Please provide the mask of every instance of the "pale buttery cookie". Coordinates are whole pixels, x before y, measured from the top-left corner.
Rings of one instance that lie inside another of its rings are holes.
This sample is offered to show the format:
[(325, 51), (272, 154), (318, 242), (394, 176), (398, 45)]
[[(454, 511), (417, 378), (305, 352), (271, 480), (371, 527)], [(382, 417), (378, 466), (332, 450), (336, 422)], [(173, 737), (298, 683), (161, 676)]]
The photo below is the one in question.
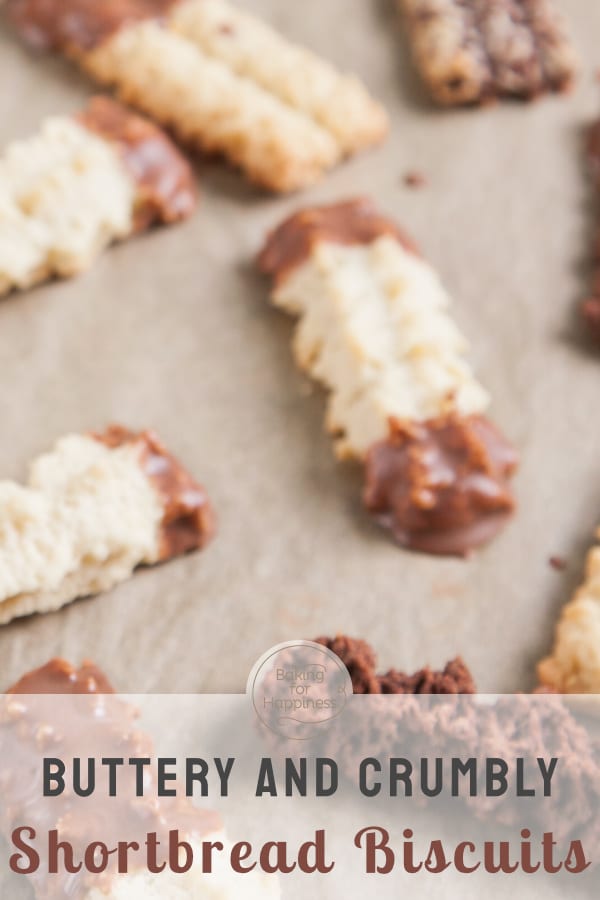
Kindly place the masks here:
[(204, 152), (221, 154), (244, 171), (250, 180), (271, 190), (283, 192), (304, 188), (343, 158), (383, 139), (388, 126), (386, 113), (356, 78), (341, 73), (312, 53), (291, 43), (262, 21), (222, 0), (112, 0), (103, 4), (83, 0), (7, 0), (8, 14), (24, 38), (33, 45), (56, 49), (74, 59), (98, 82), (113, 87), (126, 102), (135, 105), (169, 128), (187, 144)]
[(499, 97), (513, 97), (531, 99), (545, 92), (566, 90), (572, 85), (577, 71), (577, 57), (564, 20), (554, 0), (475, 0), (466, 3), (461, 0), (397, 0), (405, 21), (416, 66), (433, 99), (441, 105), (454, 105), (480, 103)]
[(0, 625), (20, 616), (54, 610), (80, 597), (106, 591), (130, 577), (136, 567), (158, 563), (204, 546), (214, 532), (213, 512), (205, 492), (151, 432), (132, 433), (116, 425), (99, 434), (74, 434), (61, 438), (52, 450), (33, 461), (26, 486), (9, 481), (0, 482)]
[[(588, 296), (582, 304), (582, 315), (591, 335), (600, 342), (600, 228), (598, 226), (592, 254), (593, 274), (591, 288)], [(587, 138), (587, 153), (589, 168), (593, 183), (594, 199), (600, 198), (600, 119), (590, 128)]]
[(172, 142), (158, 127), (109, 99), (97, 97), (79, 115), (54, 117), (46, 120), (36, 136), (10, 144), (0, 159), (0, 294), (15, 289), (24, 289), (51, 277), (69, 277), (88, 269), (101, 251), (112, 242), (124, 239), (156, 222), (170, 223), (188, 217), (196, 207), (196, 191), (190, 166)]
[[(88, 844), (100, 842), (114, 848), (119, 840), (132, 843), (126, 872), (118, 872), (117, 856), (113, 854), (104, 873), (94, 875), (84, 867), (77, 873), (69, 873), (61, 866), (49, 881), (44, 851), (39, 843), (42, 865), (27, 877), (37, 898), (77, 897), (86, 900), (148, 900), (158, 897), (197, 900), (278, 900), (280, 893), (277, 876), (255, 872), (236, 874), (228, 862), (230, 845), (219, 813), (195, 806), (193, 800), (184, 796), (185, 786), (181, 782), (177, 796), (160, 796), (154, 741), (139, 725), (136, 707), (115, 693), (105, 674), (90, 661), (78, 667), (56, 658), (40, 668), (23, 676), (0, 700), (0, 734), (2, 750), (0, 826), (9, 841), (14, 830), (25, 825), (41, 837), (56, 829), (59, 839), (73, 845), (75, 859), (81, 859)], [(39, 793), (19, 774), (41, 771), (43, 758), (50, 748), (52, 756), (65, 761), (81, 755), (122, 757), (128, 762), (119, 772), (116, 796), (110, 796), (104, 785), (90, 797), (79, 798), (72, 789), (44, 800), (40, 781)], [(147, 867), (144, 847), (149, 835), (154, 834), (158, 840), (157, 861), (160, 865), (168, 857), (169, 835), (176, 830), (178, 840), (190, 843), (194, 862), (187, 872), (174, 873), (169, 866), (152, 875)], [(202, 872), (203, 842), (220, 841), (225, 852), (213, 854), (213, 872)], [(144, 759), (144, 797), (137, 796), (136, 772), (131, 759)], [(177, 782), (170, 784), (169, 789), (178, 788)]]
[(395, 224), (378, 213), (368, 200), (355, 200), (296, 213), (271, 233), (258, 260), (261, 270), (274, 278), (273, 304), (300, 318), (294, 337), (294, 353), (299, 366), (330, 389), (326, 423), (340, 458), (355, 458), (366, 465), (365, 505), (382, 524), (389, 527), (400, 544), (426, 552), (463, 555), (492, 537), (506, 521), (515, 505), (507, 483), (516, 465), (516, 453), (483, 414), (489, 397), (475, 378), (464, 357), (468, 345), (449, 314), (449, 298), (434, 270), (421, 257), (412, 242)]
[(584, 581), (568, 604), (563, 608), (556, 630), (552, 654), (538, 664), (538, 676), (541, 684), (548, 689), (562, 693), (600, 693), (600, 547), (596, 546), (588, 554)]

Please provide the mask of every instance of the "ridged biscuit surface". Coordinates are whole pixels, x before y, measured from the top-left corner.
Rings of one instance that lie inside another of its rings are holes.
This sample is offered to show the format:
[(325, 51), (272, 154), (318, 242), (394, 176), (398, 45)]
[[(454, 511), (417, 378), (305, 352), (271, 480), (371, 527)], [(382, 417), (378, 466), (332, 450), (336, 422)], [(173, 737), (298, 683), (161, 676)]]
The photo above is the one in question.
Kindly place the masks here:
[(192, 42), (154, 22), (147, 22), (120, 30), (117, 34), (81, 59), (81, 63), (98, 82), (115, 87), (122, 100), (139, 108), (175, 132), (180, 139), (209, 153), (220, 153), (242, 168), (253, 182), (281, 191), (298, 189), (315, 181), (324, 170), (334, 165), (341, 157), (341, 149), (331, 134), (305, 114), (289, 106), (251, 80), (237, 75), (223, 62), (204, 53)]
[(451, 302), (437, 275), (427, 263), (387, 234), (365, 245), (346, 245), (324, 241), (318, 243), (306, 261), (297, 267), (273, 290), (273, 303), (300, 318), (294, 338), (294, 352), (299, 365), (331, 390), (327, 415), (327, 429), (333, 433), (338, 454), (362, 459), (371, 445), (388, 436), (390, 418), (421, 422), (454, 409), (466, 415), (485, 410), (489, 397), (476, 380), (464, 357), (468, 344), (447, 312)]
[(26, 487), (10, 482), (0, 482), (0, 625), (17, 616), (55, 609), (76, 598), (108, 589), (129, 577), (138, 564), (157, 562), (160, 551), (160, 526), (164, 510), (159, 495), (144, 472), (140, 460), (140, 446), (132, 443), (112, 450), (88, 436), (71, 435), (59, 440), (52, 451), (38, 458), (32, 466)]
[(51, 276), (70, 276), (87, 269), (102, 249), (112, 242), (126, 237), (132, 230), (136, 186), (127, 174), (116, 149), (69, 117), (54, 117), (44, 123), (38, 135), (9, 145), (0, 161), (0, 294), (15, 288), (26, 288)]
[(332, 65), (305, 48), (295, 45), (264, 22), (225, 0), (183, 0), (174, 6), (169, 18), (169, 27), (196, 44), (203, 52), (224, 62), (234, 72), (253, 81), (291, 107), (311, 118), (333, 135), (343, 154), (353, 153), (380, 140), (387, 131), (387, 116), (380, 104), (374, 101), (356, 77), (342, 74)]

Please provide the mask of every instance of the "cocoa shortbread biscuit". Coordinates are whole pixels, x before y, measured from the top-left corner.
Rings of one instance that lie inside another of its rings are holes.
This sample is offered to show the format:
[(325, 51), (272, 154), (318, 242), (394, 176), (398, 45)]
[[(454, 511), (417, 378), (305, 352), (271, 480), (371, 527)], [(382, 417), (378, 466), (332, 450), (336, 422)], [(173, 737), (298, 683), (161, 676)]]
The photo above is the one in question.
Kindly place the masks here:
[(554, 0), (425, 0), (397, 0), (407, 28), (415, 63), (433, 99), (443, 106), (480, 103), (499, 97), (534, 98), (545, 92), (567, 90), (573, 83), (577, 69), (577, 57), (564, 20)]
[(492, 537), (507, 520), (515, 505), (507, 482), (516, 466), (516, 453), (483, 414), (490, 400), (465, 360), (467, 343), (448, 313), (450, 299), (433, 269), (425, 262), (409, 238), (365, 199), (297, 212), (271, 233), (259, 258), (259, 267), (274, 279), (273, 304), (300, 318), (294, 337), (294, 353), (299, 366), (330, 389), (326, 422), (339, 457), (356, 459), (366, 467), (365, 504), (379, 522), (389, 528), (401, 545), (426, 552), (463, 555)]
[(542, 687), (561, 693), (580, 694), (600, 694), (600, 546), (595, 546), (588, 553), (584, 580), (569, 603), (563, 608), (556, 628), (553, 648), (550, 655), (538, 664), (538, 676)]
[[(591, 287), (588, 297), (583, 302), (581, 312), (585, 323), (594, 339), (600, 342), (600, 225), (597, 231), (592, 253), (592, 259), (593, 273)], [(587, 160), (593, 185), (594, 197), (597, 207), (600, 196), (600, 120), (591, 125), (587, 137)]]
[(54, 610), (78, 598), (105, 591), (130, 577), (136, 566), (155, 564), (204, 546), (214, 533), (214, 515), (205, 491), (159, 441), (154, 432), (131, 432), (113, 425), (101, 434), (72, 434), (60, 439), (52, 450), (33, 461), (25, 487), (11, 481), (0, 482), (0, 625), (20, 616)]
[(471, 673), (462, 659), (458, 657), (448, 662), (442, 671), (436, 671), (426, 667), (412, 674), (393, 669), (381, 674), (377, 674), (377, 658), (372, 648), (366, 641), (339, 634), (335, 638), (319, 637), (315, 641), (335, 653), (348, 669), (355, 694), (475, 694), (476, 688)]
[(250, 180), (269, 189), (283, 192), (304, 188), (345, 157), (382, 140), (388, 129), (386, 113), (356, 78), (338, 73), (335, 68), (309, 51), (295, 45), (260, 20), (223, 0), (133, 0), (98, 3), (80, 0), (6, 0), (7, 13), (23, 37), (33, 45), (58, 50), (74, 60), (101, 84), (113, 87), (122, 98), (170, 128), (183, 142), (204, 152), (221, 154), (244, 171)]
[[(104, 872), (96, 876), (83, 867), (75, 874), (62, 868), (49, 878), (45, 863), (27, 877), (38, 899), (74, 897), (84, 900), (148, 900), (152, 897), (204, 900), (278, 900), (280, 893), (277, 877), (255, 872), (237, 875), (223, 856), (216, 856), (212, 873), (202, 873), (202, 841), (219, 841), (225, 849), (230, 846), (220, 814), (198, 806), (181, 791), (175, 796), (160, 796), (154, 740), (139, 726), (137, 708), (115, 693), (105, 673), (89, 660), (78, 667), (56, 658), (40, 668), (24, 675), (0, 700), (0, 738), (3, 765), (0, 775), (0, 828), (9, 840), (14, 830), (25, 825), (41, 836), (56, 829), (59, 840), (70, 843), (78, 859), (90, 843), (103, 842), (111, 848), (119, 839), (131, 842), (132, 849), (143, 848), (151, 833), (160, 841), (160, 859), (164, 858), (171, 830), (190, 845), (196, 862), (187, 872), (175, 873), (168, 866), (152, 874), (140, 855), (130, 854), (126, 871), (121, 873), (115, 855)], [(129, 761), (129, 767), (120, 771), (119, 788), (114, 796), (100, 790), (91, 798), (79, 798), (72, 789), (51, 798), (43, 798), (41, 783), (39, 794), (22, 775), (40, 771), (43, 757), (48, 750), (59, 759), (69, 760), (84, 753), (91, 758), (115, 753)], [(144, 796), (138, 796), (131, 759), (144, 759)]]
[(36, 136), (10, 144), (0, 159), (0, 294), (16, 289), (24, 289), (52, 277), (69, 277), (87, 270), (104, 248), (156, 223), (172, 223), (190, 216), (196, 207), (196, 190), (191, 168), (180, 152), (161, 129), (108, 98), (96, 97), (79, 115), (53, 117), (45, 120)]
[[(338, 655), (349, 671), (354, 694), (369, 695), (352, 698), (351, 725), (343, 712), (332, 721), (329, 729), (323, 732), (319, 752), (338, 761), (342, 773), (353, 782), (364, 757), (380, 759), (396, 756), (399, 746), (405, 758), (476, 759), (482, 764), (491, 757), (507, 760), (560, 758), (561, 775), (552, 792), (539, 803), (527, 804), (527, 822), (542, 833), (552, 815), (556, 840), (583, 839), (592, 856), (599, 845), (598, 806), (600, 799), (600, 755), (596, 736), (575, 713), (575, 709), (562, 698), (548, 694), (480, 696), (468, 668), (460, 658), (451, 661), (439, 672), (428, 667), (412, 675), (393, 669), (384, 674), (378, 674), (375, 655), (366, 641), (340, 636), (316, 639)], [(524, 806), (516, 798), (499, 800), (482, 794), (460, 797), (472, 819), (505, 827), (522, 828)]]

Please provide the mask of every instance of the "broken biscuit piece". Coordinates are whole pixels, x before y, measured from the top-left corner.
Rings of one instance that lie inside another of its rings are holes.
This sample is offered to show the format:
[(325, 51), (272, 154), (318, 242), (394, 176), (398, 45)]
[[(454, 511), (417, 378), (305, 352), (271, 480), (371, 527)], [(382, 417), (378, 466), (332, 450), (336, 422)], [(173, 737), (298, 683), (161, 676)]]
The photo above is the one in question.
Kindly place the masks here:
[(326, 421), (339, 457), (356, 459), (366, 465), (365, 504), (378, 520), (391, 529), (399, 544), (428, 552), (463, 555), (491, 538), (507, 520), (515, 505), (507, 483), (517, 464), (515, 452), (483, 414), (489, 399), (465, 359), (467, 343), (449, 314), (450, 299), (433, 269), (424, 261), (409, 238), (365, 199), (297, 212), (271, 233), (259, 258), (259, 268), (274, 279), (273, 304), (300, 318), (294, 337), (294, 353), (299, 366), (330, 389)]
[(538, 676), (542, 687), (561, 693), (600, 693), (600, 546), (596, 546), (588, 553), (584, 581), (571, 600), (562, 610), (556, 629), (552, 653), (538, 664)]
[(196, 192), (191, 169), (177, 148), (158, 127), (107, 98), (97, 97), (78, 115), (53, 117), (45, 120), (37, 136), (10, 144), (0, 161), (0, 294), (16, 289), (24, 289), (52, 277), (68, 277), (86, 271), (104, 248), (158, 222), (171, 223), (190, 216), (196, 205)]
[(214, 516), (205, 491), (159, 441), (154, 432), (133, 433), (116, 425), (99, 434), (71, 434), (59, 440), (53, 449), (33, 462), (26, 487), (9, 481), (0, 482), (0, 625), (20, 616), (55, 610), (77, 598), (106, 591), (130, 577), (136, 567), (158, 563), (204, 546), (214, 533)]
[(396, 0), (407, 26), (412, 52), (418, 70), (434, 101), (445, 106), (482, 103), (500, 97), (514, 97), (529, 100), (547, 92), (567, 90), (573, 83), (577, 70), (577, 57), (563, 17), (553, 0), (476, 0), (466, 3), (461, 0)]
[(343, 158), (382, 140), (389, 126), (386, 113), (355, 77), (340, 74), (333, 66), (287, 40), (262, 21), (223, 0), (133, 0), (95, 4), (83, 0), (7, 0), (8, 14), (23, 37), (31, 44), (57, 50), (71, 57), (99, 83), (113, 87), (124, 101), (138, 107), (171, 130), (188, 145), (204, 152), (221, 154), (244, 171), (250, 180), (273, 191), (292, 191), (308, 186)]

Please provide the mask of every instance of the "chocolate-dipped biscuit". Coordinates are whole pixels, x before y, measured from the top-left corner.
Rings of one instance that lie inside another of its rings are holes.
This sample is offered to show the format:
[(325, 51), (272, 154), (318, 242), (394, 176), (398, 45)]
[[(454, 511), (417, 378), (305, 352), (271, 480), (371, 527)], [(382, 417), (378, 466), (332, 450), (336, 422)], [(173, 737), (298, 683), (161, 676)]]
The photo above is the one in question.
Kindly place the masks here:
[(578, 66), (577, 56), (563, 17), (554, 0), (478, 0), (466, 3), (458, 0), (397, 0), (407, 31), (416, 66), (434, 101), (442, 105), (481, 104), (500, 97), (513, 97), (530, 100), (544, 93), (569, 90), (574, 81)]
[(0, 625), (18, 616), (54, 610), (80, 597), (107, 591), (130, 576), (138, 566), (155, 564), (205, 546), (214, 533), (214, 513), (205, 491), (184, 467), (166, 450), (152, 431), (134, 432), (114, 425), (101, 434), (74, 434), (61, 438), (50, 452), (34, 460), (26, 487), (9, 481), (0, 482)]
[(155, 125), (108, 98), (96, 97), (77, 115), (52, 117), (44, 121), (37, 135), (9, 145), (0, 160), (0, 295), (15, 289), (25, 289), (53, 277), (71, 277), (88, 269), (105, 248), (157, 223), (170, 224), (189, 217), (196, 208), (197, 197), (194, 177), (189, 164), (167, 135)]
[(425, 552), (465, 556), (474, 548), (490, 540), (508, 520), (515, 506), (508, 482), (517, 465), (517, 455), (496, 427), (483, 415), (490, 400), (464, 359), (468, 345), (448, 313), (450, 299), (437, 276), (402, 229), (382, 214), (366, 199), (356, 199), (324, 207), (298, 211), (272, 231), (258, 259), (258, 267), (273, 279), (272, 303), (299, 318), (293, 344), (296, 362), (330, 390), (326, 422), (339, 457), (356, 459), (365, 466), (365, 506), (402, 546)]
[[(0, 771), (0, 829), (9, 841), (17, 833), (30, 840), (37, 838), (39, 866), (26, 875), (38, 900), (62, 900), (66, 897), (82, 900), (146, 900), (151, 896), (187, 898), (191, 900), (278, 900), (280, 893), (277, 876), (252, 871), (238, 876), (224, 860), (217, 859), (206, 871), (202, 863), (204, 842), (217, 841), (224, 850), (231, 848), (219, 813), (196, 805), (177, 778), (166, 791), (161, 785), (160, 767), (152, 737), (140, 726), (138, 709), (129, 700), (117, 695), (103, 670), (88, 660), (78, 667), (58, 658), (21, 677), (0, 700), (0, 750), (3, 762)], [(89, 795), (78, 795), (68, 783), (63, 791), (50, 796), (42, 793), (41, 770), (46, 756), (63, 761), (66, 766), (85, 757), (97, 766), (110, 760), (122, 761), (115, 790), (99, 784), (98, 776), (87, 782), (93, 786)], [(171, 837), (188, 844), (194, 857), (191, 867), (176, 871), (171, 863)], [(53, 832), (65, 852), (52, 873), (50, 865), (50, 836)], [(90, 845), (97, 850), (94, 861), (102, 860), (100, 844), (112, 849), (104, 856), (104, 867), (88, 863)], [(61, 861), (71, 854), (74, 861), (86, 860), (76, 871)], [(151, 841), (157, 850), (154, 865), (144, 851)], [(126, 841), (129, 854), (112, 850)], [(139, 788), (139, 772), (143, 771), (143, 789)]]

